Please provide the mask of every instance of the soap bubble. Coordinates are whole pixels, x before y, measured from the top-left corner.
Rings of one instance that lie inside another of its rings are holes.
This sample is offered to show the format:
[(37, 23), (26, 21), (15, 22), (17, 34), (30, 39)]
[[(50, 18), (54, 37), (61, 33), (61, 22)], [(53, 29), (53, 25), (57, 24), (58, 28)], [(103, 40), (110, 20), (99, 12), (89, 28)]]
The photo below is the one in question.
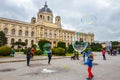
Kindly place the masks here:
[(77, 35), (75, 36), (74, 36), (72, 40), (73, 42), (73, 46), (74, 50), (80, 53), (86, 49), (88, 45), (88, 43), (83, 41), (81, 37), (80, 39), (76, 37), (78, 36)]
[(80, 20), (83, 25), (94, 25), (95, 24), (97, 20), (96, 16), (92, 15), (86, 15), (82, 17), (81, 20)]

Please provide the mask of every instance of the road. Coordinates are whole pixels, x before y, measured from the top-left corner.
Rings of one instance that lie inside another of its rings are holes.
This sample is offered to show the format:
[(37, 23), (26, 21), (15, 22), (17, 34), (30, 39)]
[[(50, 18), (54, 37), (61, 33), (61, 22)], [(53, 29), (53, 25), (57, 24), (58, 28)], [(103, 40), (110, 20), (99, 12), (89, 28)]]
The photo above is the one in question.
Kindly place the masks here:
[[(47, 64), (47, 60), (43, 60), (31, 61), (30, 67), (26, 66), (26, 62), (25, 61), (23, 62), (4, 63), (0, 63), (0, 80), (86, 80), (87, 76), (87, 66), (85, 65), (83, 65), (82, 57), (80, 57), (80, 60), (71, 60), (70, 58), (56, 59), (52, 59), (51, 65), (49, 65)], [(98, 53), (98, 54), (94, 56), (93, 67), (93, 72), (94, 76), (93, 80), (120, 80), (120, 55), (114, 56), (106, 55), (107, 59), (108, 60), (102, 60), (102, 57), (100, 53)]]

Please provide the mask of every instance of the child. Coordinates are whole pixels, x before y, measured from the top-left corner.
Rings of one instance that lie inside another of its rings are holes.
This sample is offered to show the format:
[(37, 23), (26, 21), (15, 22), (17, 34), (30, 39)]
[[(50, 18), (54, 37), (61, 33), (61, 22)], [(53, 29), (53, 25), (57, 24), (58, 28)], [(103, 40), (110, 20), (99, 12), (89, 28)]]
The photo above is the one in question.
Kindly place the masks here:
[(85, 61), (85, 57), (86, 53), (85, 50), (82, 54), (83, 58), (84, 63)]
[(15, 52), (14, 47), (11, 47), (11, 52), (10, 56), (14, 57)]
[(84, 65), (86, 65), (87, 63), (88, 67), (88, 76), (87, 80), (92, 80), (93, 76), (94, 77), (92, 73), (92, 69), (93, 63), (92, 65), (93, 57), (93, 53), (89, 51), (88, 50), (87, 56), (88, 54), (87, 62), (84, 62)]

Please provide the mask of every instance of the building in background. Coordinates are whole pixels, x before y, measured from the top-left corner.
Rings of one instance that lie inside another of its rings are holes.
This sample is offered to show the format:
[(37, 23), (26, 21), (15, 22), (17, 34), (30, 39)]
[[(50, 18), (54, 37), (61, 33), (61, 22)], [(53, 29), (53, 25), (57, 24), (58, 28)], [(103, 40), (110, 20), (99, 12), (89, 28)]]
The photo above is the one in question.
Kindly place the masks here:
[[(28, 45), (26, 46), (29, 47), (33, 44), (38, 44), (38, 41), (41, 39), (45, 39), (50, 41), (52, 45), (52, 47), (56, 46), (59, 41), (61, 41), (65, 42), (67, 46), (70, 44), (72, 44), (72, 40), (73, 36), (75, 36), (77, 32), (75, 31), (67, 30), (62, 28), (61, 25), (61, 18), (60, 16), (56, 16), (55, 19), (55, 23), (53, 23), (53, 13), (51, 9), (49, 8), (48, 7), (47, 3), (45, 3), (44, 7), (40, 9), (39, 10), (37, 14), (37, 18), (33, 17), (31, 19), (31, 23), (26, 22), (22, 21), (14, 20), (0, 17), (0, 31), (3, 31), (6, 35), (8, 39), (8, 46), (11, 46), (11, 44), (19, 41), (20, 42), (24, 42)], [(85, 41), (91, 43), (95, 42), (94, 41), (94, 34), (92, 33), (80, 33), (78, 36), (77, 34), (78, 38), (82, 38), (84, 42)]]

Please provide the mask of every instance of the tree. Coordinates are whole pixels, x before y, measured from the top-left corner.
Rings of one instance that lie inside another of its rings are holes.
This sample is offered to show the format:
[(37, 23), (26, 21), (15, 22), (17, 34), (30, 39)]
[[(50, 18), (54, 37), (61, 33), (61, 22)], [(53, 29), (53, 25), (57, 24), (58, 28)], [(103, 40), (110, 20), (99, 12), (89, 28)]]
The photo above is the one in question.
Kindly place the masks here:
[(66, 43), (64, 42), (60, 42), (62, 41), (58, 42), (57, 47), (60, 47), (64, 49), (64, 54), (66, 54)]
[(120, 42), (116, 41), (112, 41), (112, 49), (115, 49), (120, 48)]
[(18, 45), (18, 48), (21, 48), (21, 46), (25, 46), (28, 45), (24, 42), (18, 42), (20, 41), (16, 42), (15, 41), (14, 45)]
[(2, 46), (6, 44), (7, 44), (7, 38), (4, 32), (2, 31), (0, 31), (0, 46)]
[(92, 43), (90, 46), (93, 52), (94, 51), (101, 51), (102, 49), (102, 45), (99, 43)]
[(67, 52), (68, 50), (68, 53), (73, 53), (74, 49), (72, 45), (69, 45), (68, 48)]
[(47, 40), (43, 39), (42, 39), (38, 42), (39, 48), (43, 51), (44, 51), (43, 47), (45, 43), (50, 43), (51, 45), (51, 42)]
[(64, 42), (60, 42), (62, 41), (58, 42), (57, 47), (60, 47), (66, 49), (66, 43)]
[(37, 47), (37, 45), (36, 44), (32, 44), (31, 48), (32, 46), (35, 50)]

